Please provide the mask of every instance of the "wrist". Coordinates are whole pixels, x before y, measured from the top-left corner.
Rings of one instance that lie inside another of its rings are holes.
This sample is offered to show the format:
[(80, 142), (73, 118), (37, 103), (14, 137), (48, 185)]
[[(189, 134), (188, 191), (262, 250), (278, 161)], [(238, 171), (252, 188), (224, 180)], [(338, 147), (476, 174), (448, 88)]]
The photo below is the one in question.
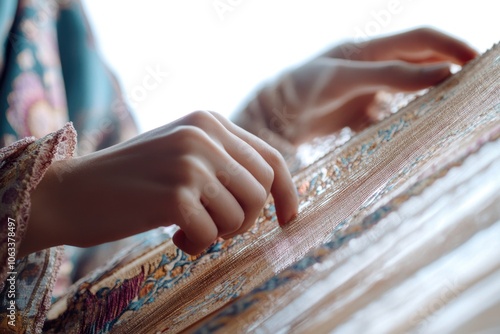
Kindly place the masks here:
[(60, 207), (65, 205), (61, 202), (60, 189), (65, 186), (64, 178), (67, 173), (71, 172), (71, 159), (53, 162), (44, 175), (36, 187), (31, 191), (30, 198), (31, 207), (27, 227), (26, 233), (20, 246), (20, 252), (21, 256), (25, 256), (31, 253), (54, 246), (60, 245), (64, 243), (61, 237), (64, 233), (64, 225), (66, 224), (61, 223)]

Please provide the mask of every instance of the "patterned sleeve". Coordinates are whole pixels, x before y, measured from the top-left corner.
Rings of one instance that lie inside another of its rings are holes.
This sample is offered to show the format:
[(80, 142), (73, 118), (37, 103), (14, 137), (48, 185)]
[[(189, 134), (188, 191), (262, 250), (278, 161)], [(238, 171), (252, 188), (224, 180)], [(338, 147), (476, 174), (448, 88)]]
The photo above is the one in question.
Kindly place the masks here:
[(0, 149), (0, 236), (1, 240), (0, 249), (0, 333), (37, 333), (41, 331), (50, 303), (51, 293), (60, 262), (61, 247), (56, 247), (37, 252), (22, 258), (17, 257), (18, 251), (27, 227), (30, 210), (30, 194), (37, 185), (52, 162), (73, 157), (76, 145), (76, 133), (72, 124), (68, 123), (61, 129), (38, 140), (33, 137), (28, 137), (18, 141), (11, 145)]

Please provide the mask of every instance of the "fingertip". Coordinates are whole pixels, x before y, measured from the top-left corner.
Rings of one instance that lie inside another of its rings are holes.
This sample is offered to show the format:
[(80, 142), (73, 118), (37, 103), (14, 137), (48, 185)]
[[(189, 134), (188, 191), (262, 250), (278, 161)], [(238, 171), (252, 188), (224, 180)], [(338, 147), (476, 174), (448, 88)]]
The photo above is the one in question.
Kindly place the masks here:
[(294, 213), (286, 219), (284, 219), (281, 221), (279, 221), (279, 224), (282, 228), (283, 227), (289, 224), (297, 218), (298, 214), (296, 211), (295, 213)]
[(478, 57), (481, 53), (478, 51), (470, 47), (464, 58), (464, 64)]
[(447, 63), (441, 63), (429, 65), (425, 65), (420, 68), (415, 74), (412, 79), (410, 86), (413, 86), (413, 89), (421, 89), (438, 84), (449, 77), (452, 74), (451, 69), (451, 64), (446, 62)]
[(272, 198), (273, 196), (277, 216), (279, 224), (283, 226), (283, 225), (287, 224), (298, 211), (298, 203), (299, 203), (297, 191), (291, 175), (283, 158), (280, 165), (275, 168), (275, 177), (271, 189)]
[(474, 49), (466, 45), (464, 45), (461, 49), (456, 52), (454, 57), (455, 61), (457, 64), (462, 66), (474, 59), (480, 55), (480, 53)]
[(459, 65), (463, 65), (472, 60), (480, 55), (480, 53), (468, 44), (463, 41), (455, 39), (450, 39), (449, 37), (448, 43), (443, 43), (442, 46), (443, 50), (440, 51), (443, 53), (449, 55), (450, 59), (454, 59), (452, 60)]
[(184, 232), (185, 231), (179, 230), (177, 231), (176, 231), (172, 237), (172, 241), (176, 247), (177, 246), (179, 249), (183, 250), (186, 244), (187, 238)]
[(201, 253), (205, 248), (206, 247), (201, 247), (193, 243), (187, 236), (184, 231), (180, 230), (176, 231), (172, 238), (173, 243), (180, 249), (184, 252), (190, 255), (197, 255)]
[(299, 202), (298, 197), (295, 191), (288, 196), (283, 196), (279, 200), (275, 198), (276, 215), (277, 215), (279, 225), (284, 226), (288, 224), (295, 219), (298, 214), (298, 206)]
[(416, 45), (417, 45), (419, 49), (427, 49), (430, 51), (435, 52), (438, 57), (451, 60), (458, 65), (463, 65), (477, 57), (480, 53), (466, 42), (460, 39), (453, 37), (448, 34), (430, 27), (425, 27), (408, 32), (411, 34), (415, 34), (413, 39), (406, 39), (414, 45), (413, 41), (417, 41)]
[(477, 57), (481, 54), (479, 51), (474, 48), (470, 47), (468, 47), (468, 56), (470, 59), (468, 60), (470, 60)]

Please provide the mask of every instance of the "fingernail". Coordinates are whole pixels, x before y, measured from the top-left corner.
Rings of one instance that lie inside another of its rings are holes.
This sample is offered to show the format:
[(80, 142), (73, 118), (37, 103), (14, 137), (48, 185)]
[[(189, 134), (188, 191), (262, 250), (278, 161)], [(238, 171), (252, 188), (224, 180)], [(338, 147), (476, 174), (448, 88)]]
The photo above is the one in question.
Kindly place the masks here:
[(299, 213), (296, 213), (292, 215), (286, 222), (282, 224), (280, 222), (280, 226), (283, 227), (287, 225), (297, 218), (298, 214)]

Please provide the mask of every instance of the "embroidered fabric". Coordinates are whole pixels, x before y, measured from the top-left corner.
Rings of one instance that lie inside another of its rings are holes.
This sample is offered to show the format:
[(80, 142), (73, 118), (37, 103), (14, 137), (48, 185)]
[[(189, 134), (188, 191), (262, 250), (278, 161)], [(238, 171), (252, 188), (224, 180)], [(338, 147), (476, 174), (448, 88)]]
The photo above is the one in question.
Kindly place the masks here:
[[(117, 83), (100, 58), (96, 50), (79, 1), (75, 0), (10, 0), (0, 2), (0, 145), (5, 147), (0, 150), (0, 237), (2, 241), (0, 248), (1, 269), (0, 298), (0, 331), (19, 333), (37, 333), (41, 331), (51, 299), (55, 278), (60, 262), (61, 249), (55, 248), (33, 254), (23, 259), (16, 257), (15, 271), (7, 260), (15, 247), (16, 254), (23, 237), (29, 210), (29, 195), (41, 178), (52, 161), (73, 156), (76, 144), (76, 134), (71, 124), (64, 125), (69, 119), (73, 121), (80, 135), (79, 152), (84, 153), (108, 146), (125, 139), (136, 133), (136, 128), (122, 97)], [(16, 272), (16, 289), (15, 300), (9, 297), (5, 279), (8, 272)], [(16, 301), (16, 327), (8, 326), (7, 307), (10, 301)], [(8, 230), (10, 221), (15, 222), (15, 231)], [(15, 243), (7, 238), (15, 233)]]
[[(301, 332), (314, 328), (321, 332), (336, 328), (352, 328), (357, 324), (346, 320), (374, 309), (379, 298), (399, 305), (405, 302), (404, 289), (422, 289), (422, 294), (433, 296), (432, 286), (417, 280), (419, 270), (438, 271), (434, 249), (443, 254), (459, 247), (480, 230), (491, 228), (496, 232), (494, 200), (498, 197), (484, 198), (475, 208), (486, 211), (484, 221), (456, 237), (454, 232), (467, 227), (471, 211), (463, 211), (461, 218), (446, 211), (433, 216), (441, 196), (465, 205), (473, 199), (460, 193), (460, 183), (467, 184), (471, 192), (480, 193), (487, 182), (485, 178), (475, 178), (484, 171), (490, 175), (497, 175), (498, 165), (486, 159), (469, 175), (455, 177), (450, 169), (461, 164), (490, 141), (498, 148), (500, 101), (500, 49), (497, 45), (458, 73), (393, 115), (355, 136), (314, 163), (295, 174), (294, 178), (300, 198), (300, 212), (297, 218), (284, 228), (277, 227), (272, 200), (251, 230), (230, 240), (219, 240), (200, 256), (189, 256), (177, 250), (168, 237), (157, 233), (154, 243), (144, 242), (124, 252), (109, 265), (82, 279), (51, 308), (45, 330), (50, 333), (108, 332), (127, 333), (177, 332), (185, 330), (214, 331), (287, 330)], [(411, 311), (406, 310), (392, 326), (379, 328), (415, 328), (437, 311), (423, 312), (410, 319)], [(394, 250), (380, 234), (390, 232), (394, 230), (395, 240), (401, 239)], [(322, 291), (322, 281), (331, 284), (326, 295), (307, 295), (307, 291)], [(443, 236), (434, 233), (427, 235), (414, 229), (419, 226), (427, 230), (442, 228)], [(390, 282), (401, 284), (398, 291), (390, 289)], [(295, 312), (293, 307), (306, 301), (300, 311)], [(214, 316), (191, 327), (215, 311)], [(446, 220), (443, 227), (433, 219)], [(429, 236), (423, 244), (418, 236)], [(438, 248), (426, 248), (436, 244), (445, 246)], [(388, 303), (383, 310), (388, 311), (393, 304)], [(395, 275), (392, 281), (383, 275)], [(444, 186), (438, 184), (443, 177)]]
[[(8, 322), (10, 313), (0, 312), (0, 328), (7, 333), (33, 333), (40, 332), (45, 320), (46, 313), (50, 305), (50, 296), (60, 262), (61, 247), (53, 248), (34, 253), (18, 261), (12, 267), (6, 265), (14, 261), (8, 261), (11, 252), (7, 251), (12, 239), (15, 244), (14, 256), (18, 251), (27, 227), (27, 223), (30, 207), (30, 193), (36, 186), (50, 165), (54, 161), (68, 158), (73, 155), (76, 145), (76, 132), (69, 122), (64, 128), (39, 140), (29, 137), (19, 141), (8, 147), (0, 149), (0, 185), (0, 214), (1, 223), (0, 240), (0, 259), (3, 269), (0, 274), (0, 302), (2, 310), (6, 310), (13, 298), (8, 297), (9, 289), (5, 289), (7, 276), (13, 277), (17, 288), (15, 295), (16, 313), (16, 326), (9, 326)], [(8, 229), (8, 221), (15, 221), (14, 231)], [(14, 233), (12, 238), (8, 232)]]

